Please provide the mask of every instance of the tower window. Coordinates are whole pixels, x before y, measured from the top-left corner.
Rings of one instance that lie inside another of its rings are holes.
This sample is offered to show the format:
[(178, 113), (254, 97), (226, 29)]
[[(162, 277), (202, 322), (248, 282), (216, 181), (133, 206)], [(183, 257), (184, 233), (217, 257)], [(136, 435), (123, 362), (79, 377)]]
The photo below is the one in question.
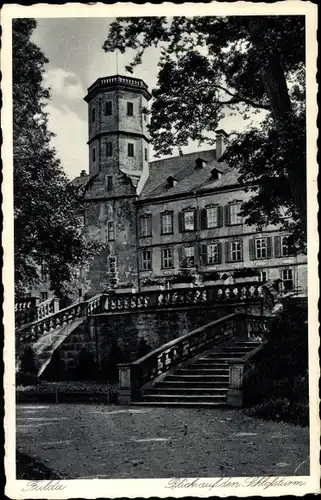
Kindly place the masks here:
[(96, 160), (96, 148), (93, 148), (92, 151), (92, 161), (95, 162)]
[(96, 111), (95, 107), (94, 107), (91, 112), (91, 119), (92, 123), (94, 123), (96, 119)]
[(128, 143), (128, 156), (130, 157), (134, 157), (134, 144), (132, 143)]
[(106, 155), (107, 157), (111, 157), (113, 153), (113, 149), (112, 145), (113, 146), (111, 142), (107, 142), (109, 143), (106, 143)]
[(146, 149), (145, 147), (145, 161), (147, 161), (148, 157), (147, 147)]
[(107, 224), (107, 233), (108, 241), (114, 241), (115, 239), (115, 232), (114, 221), (108, 221)]
[(112, 101), (106, 101), (105, 104), (105, 115), (107, 116), (112, 115)]
[(134, 112), (133, 113), (134, 109), (133, 109), (134, 107), (132, 102), (127, 102), (127, 115), (129, 116), (133, 116)]
[(112, 176), (107, 176), (107, 188), (108, 190), (112, 190), (113, 184), (113, 180)]

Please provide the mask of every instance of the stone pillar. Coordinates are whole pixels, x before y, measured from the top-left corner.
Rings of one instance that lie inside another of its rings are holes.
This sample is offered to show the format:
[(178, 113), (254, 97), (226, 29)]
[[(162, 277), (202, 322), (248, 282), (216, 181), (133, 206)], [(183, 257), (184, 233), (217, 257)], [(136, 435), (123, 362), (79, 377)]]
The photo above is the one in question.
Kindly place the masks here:
[(128, 363), (117, 364), (119, 372), (119, 388), (118, 403), (121, 405), (127, 405), (131, 403), (131, 394), (132, 390), (131, 383), (131, 365), (132, 364)]
[(59, 311), (59, 309), (60, 303), (59, 298), (54, 298), (53, 301), (53, 312), (55, 313)]
[(239, 362), (231, 363), (229, 370), (229, 389), (227, 395), (227, 405), (235, 407), (242, 407), (243, 403), (242, 384), (243, 386), (243, 375), (244, 365)]

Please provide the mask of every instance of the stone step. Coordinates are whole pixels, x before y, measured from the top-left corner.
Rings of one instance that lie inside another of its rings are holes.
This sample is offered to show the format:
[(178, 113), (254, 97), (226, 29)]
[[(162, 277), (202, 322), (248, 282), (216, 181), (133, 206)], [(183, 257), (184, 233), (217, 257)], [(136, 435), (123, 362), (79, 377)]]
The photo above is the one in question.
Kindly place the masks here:
[(216, 364), (206, 360), (201, 363), (196, 363), (186, 367), (187, 368), (182, 368), (178, 371), (187, 370), (196, 370), (194, 369), (201, 370), (208, 370), (215, 371), (215, 373), (224, 373), (230, 370), (229, 369), (228, 363), (223, 366), (217, 366)]
[(227, 399), (227, 396), (218, 394), (212, 395), (184, 395), (175, 393), (173, 394), (148, 394), (144, 395), (144, 401), (148, 402), (153, 401), (158, 402), (156, 401), (171, 402), (169, 401), (178, 402), (196, 402), (201, 403), (205, 402), (220, 403), (220, 402), (225, 403)]
[(198, 379), (193, 381), (185, 380), (172, 380), (168, 382), (166, 378), (165, 381), (156, 383), (154, 387), (158, 388), (193, 388), (197, 389), (214, 388), (216, 387), (228, 389), (228, 379), (224, 380), (213, 381), (209, 381)]
[(169, 375), (166, 377), (166, 381), (186, 381), (190, 382), (199, 381), (216, 382), (221, 381), (224, 383), (229, 380), (229, 374), (223, 375), (215, 375), (193, 374), (185, 374), (183, 375)]
[(199, 358), (189, 365), (189, 366), (193, 366), (204, 363), (212, 363), (210, 364), (218, 368), (224, 368), (229, 365), (228, 364), (227, 362), (215, 359), (216, 358), (201, 357), (203, 358)]
[(212, 407), (219, 408), (223, 408), (227, 406), (226, 402), (210, 402), (206, 401), (202, 402), (186, 401), (185, 402), (179, 401), (175, 402), (175, 401), (142, 401), (138, 402), (134, 402), (130, 405), (137, 406), (143, 406), (174, 407), (188, 407), (201, 408), (205, 407), (209, 408)]
[(201, 366), (197, 365), (199, 366), (193, 366), (188, 368), (182, 369), (177, 370), (177, 375), (185, 375), (191, 374), (199, 375), (197, 374), (212, 375), (228, 375), (229, 373), (229, 368), (213, 368), (205, 366)]
[(182, 395), (200, 395), (198, 396), (207, 395), (225, 395), (228, 389), (227, 387), (206, 387), (202, 386), (194, 387), (169, 387), (167, 386), (165, 387), (150, 388), (144, 390), (144, 395), (169, 395), (173, 394)]

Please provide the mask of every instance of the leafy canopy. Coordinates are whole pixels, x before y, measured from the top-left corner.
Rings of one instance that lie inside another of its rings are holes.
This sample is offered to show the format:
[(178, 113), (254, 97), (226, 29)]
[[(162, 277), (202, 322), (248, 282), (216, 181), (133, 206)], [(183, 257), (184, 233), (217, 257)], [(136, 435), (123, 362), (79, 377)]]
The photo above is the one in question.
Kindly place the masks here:
[(213, 144), (213, 133), (224, 116), (241, 114), (244, 118), (260, 113), (263, 117), (261, 125), (252, 126), (247, 131), (232, 136), (224, 159), (231, 165), (240, 169), (240, 181), (250, 185), (253, 195), (250, 202), (244, 204), (242, 210), (247, 222), (263, 226), (268, 222), (284, 224), (284, 219), (280, 217), (280, 205), (293, 221), (285, 223), (298, 243), (304, 247), (306, 218), (305, 167), (305, 72), (304, 16), (245, 16), (209, 17), (182, 17), (118, 18), (111, 25), (108, 37), (102, 47), (106, 51), (133, 49), (136, 53), (133, 62), (125, 68), (130, 72), (141, 62), (144, 52), (152, 45), (160, 47), (159, 69), (157, 87), (152, 91), (153, 97), (151, 112), (150, 134), (157, 155), (171, 154), (175, 147), (182, 148), (191, 140)]
[(52, 288), (59, 295), (63, 295), (64, 283), (70, 281), (75, 276), (77, 267), (84, 264), (96, 249), (95, 244), (86, 241), (80, 232), (77, 216), (82, 208), (73, 187), (69, 182), (50, 143), (53, 134), (48, 131), (45, 107), (50, 97), (49, 90), (43, 87), (44, 66), (48, 62), (42, 51), (30, 40), (37, 21), (32, 19), (14, 19), (13, 24), (13, 130), (14, 190), (14, 230), (15, 276), (16, 294), (22, 294), (31, 286), (38, 282), (40, 266), (44, 264), (48, 267)]

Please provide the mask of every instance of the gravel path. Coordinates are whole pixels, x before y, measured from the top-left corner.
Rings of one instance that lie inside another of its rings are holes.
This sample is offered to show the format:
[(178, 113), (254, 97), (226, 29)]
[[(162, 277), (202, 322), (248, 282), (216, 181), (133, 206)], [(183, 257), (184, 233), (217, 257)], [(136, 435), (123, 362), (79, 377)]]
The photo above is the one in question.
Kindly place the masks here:
[(309, 432), (307, 428), (296, 427), (288, 424), (260, 420), (246, 416), (241, 410), (182, 408), (155, 408), (73, 404), (43, 405), (21, 405), (17, 406), (17, 449), (21, 452), (35, 458), (54, 471), (71, 478), (151, 478), (174, 477), (269, 476), (302, 475), (308, 475)]

